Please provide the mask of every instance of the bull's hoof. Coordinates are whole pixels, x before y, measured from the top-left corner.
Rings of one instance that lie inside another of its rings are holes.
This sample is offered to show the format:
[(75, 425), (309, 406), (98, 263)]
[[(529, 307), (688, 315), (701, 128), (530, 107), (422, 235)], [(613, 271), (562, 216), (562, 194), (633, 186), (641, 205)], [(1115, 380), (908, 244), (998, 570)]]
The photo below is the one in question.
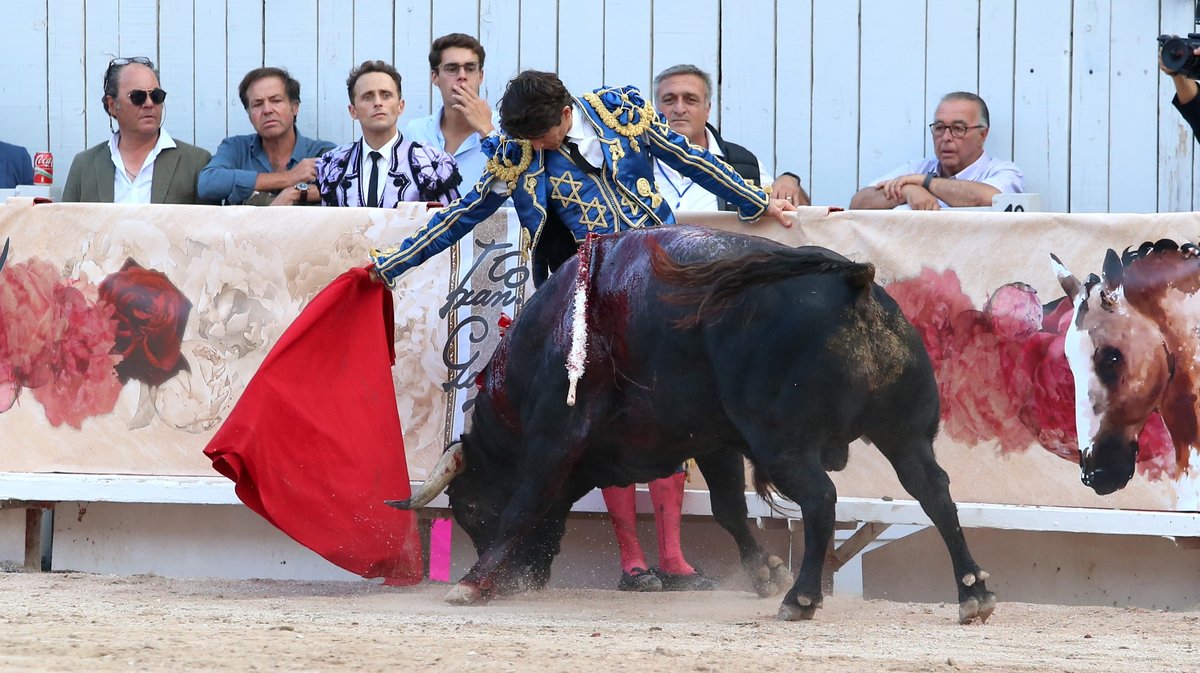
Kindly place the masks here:
[[(803, 597), (798, 597), (796, 604), (790, 603), (786, 601), (782, 603), (776, 616), (777, 621), (799, 621), (810, 620), (814, 618), (816, 610), (820, 607), (820, 603), (813, 603), (810, 599)], [(807, 603), (805, 606), (798, 603)]]
[(445, 598), (446, 602), (453, 605), (466, 605), (481, 604), (487, 601), (483, 593), (477, 585), (459, 582), (448, 593)]
[(991, 592), (986, 592), (981, 597), (970, 597), (959, 604), (959, 624), (968, 624), (978, 619), (981, 624), (986, 622), (993, 612), (997, 604), (996, 595)]
[(790, 589), (794, 582), (790, 570), (779, 557), (769, 555), (765, 565), (760, 567), (753, 573), (752, 578), (754, 588), (759, 597), (772, 597)]

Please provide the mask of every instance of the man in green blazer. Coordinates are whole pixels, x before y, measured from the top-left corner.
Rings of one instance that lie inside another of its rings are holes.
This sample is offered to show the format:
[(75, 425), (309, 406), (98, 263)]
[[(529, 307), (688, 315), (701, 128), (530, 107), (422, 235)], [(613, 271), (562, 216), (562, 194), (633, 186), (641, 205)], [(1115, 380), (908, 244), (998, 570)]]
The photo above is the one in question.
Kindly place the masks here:
[(153, 203), (191, 204), (201, 203), (197, 195), (198, 175), (212, 157), (208, 151), (173, 139), (161, 126), (166, 92), (160, 87), (158, 73), (150, 59), (142, 57), (113, 59), (104, 74), (104, 107), (117, 127), (111, 139), (76, 155), (70, 168), (62, 198), (66, 202)]

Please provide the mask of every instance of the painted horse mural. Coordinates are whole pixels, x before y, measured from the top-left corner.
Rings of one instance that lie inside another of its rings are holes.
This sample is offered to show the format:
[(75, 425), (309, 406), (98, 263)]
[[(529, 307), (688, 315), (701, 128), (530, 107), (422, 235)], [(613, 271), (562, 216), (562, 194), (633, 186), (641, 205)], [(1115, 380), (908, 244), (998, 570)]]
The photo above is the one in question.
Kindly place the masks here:
[(1127, 248), (1121, 255), (1109, 248), (1100, 278), (1093, 274), (1082, 282), (1054, 255), (1052, 263), (1060, 283), (1074, 307), (1066, 339), (1066, 355), (1075, 379), (1076, 420), (1079, 436), (1081, 481), (1102, 496), (1126, 487), (1134, 472), (1140, 436), (1158, 413), (1174, 446), (1176, 474), (1186, 468), (1200, 436), (1196, 409), (1200, 371), (1200, 250), (1190, 242), (1181, 246), (1172, 240), (1142, 243), (1136, 250)]

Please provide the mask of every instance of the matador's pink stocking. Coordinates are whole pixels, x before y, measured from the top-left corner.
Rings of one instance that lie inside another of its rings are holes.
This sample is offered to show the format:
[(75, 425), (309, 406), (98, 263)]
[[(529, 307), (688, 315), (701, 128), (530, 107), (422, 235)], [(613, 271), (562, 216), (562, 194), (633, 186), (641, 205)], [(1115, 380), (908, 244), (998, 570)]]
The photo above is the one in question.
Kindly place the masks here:
[(685, 560), (681, 547), (680, 535), (682, 502), (686, 473), (678, 472), (670, 476), (648, 483), (649, 490), (655, 513), (659, 552), (658, 564), (663, 571), (674, 574), (689, 575), (695, 573), (695, 569)]
[(631, 485), (626, 487), (610, 487), (602, 489), (602, 494), (612, 522), (620, 551), (622, 571), (631, 575), (634, 568), (645, 570), (649, 568), (643, 551), (638, 541), (636, 527), (635, 487)]

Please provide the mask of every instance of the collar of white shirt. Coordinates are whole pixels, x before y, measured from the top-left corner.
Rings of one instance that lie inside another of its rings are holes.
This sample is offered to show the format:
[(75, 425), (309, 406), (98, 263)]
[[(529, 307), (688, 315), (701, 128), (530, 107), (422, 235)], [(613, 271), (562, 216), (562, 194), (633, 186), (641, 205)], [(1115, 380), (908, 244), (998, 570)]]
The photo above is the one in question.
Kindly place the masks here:
[(566, 135), (566, 140), (570, 140), (576, 144), (582, 156), (595, 168), (602, 168), (604, 160), (602, 151), (597, 133), (585, 117), (586, 112), (578, 104), (574, 104), (571, 125)]
[(119, 150), (120, 132), (115, 132), (109, 140), (110, 155), (115, 167), (114, 186), (114, 203), (151, 203), (154, 164), (158, 156), (163, 150), (177, 147), (176, 143), (165, 129), (160, 129), (158, 138), (155, 145), (147, 156), (134, 179), (128, 176)]
[(401, 135), (398, 130), (393, 136), (379, 148), (374, 150), (365, 142), (365, 138), (361, 139), (360, 178), (363, 184), (363, 192), (365, 197), (365, 191), (369, 185), (369, 172), (371, 168), (370, 152), (375, 151), (381, 153), (383, 163), (381, 167), (383, 173), (377, 185), (376, 199), (382, 203), (385, 181), (382, 177), (387, 174), (395, 145), (401, 140)]

